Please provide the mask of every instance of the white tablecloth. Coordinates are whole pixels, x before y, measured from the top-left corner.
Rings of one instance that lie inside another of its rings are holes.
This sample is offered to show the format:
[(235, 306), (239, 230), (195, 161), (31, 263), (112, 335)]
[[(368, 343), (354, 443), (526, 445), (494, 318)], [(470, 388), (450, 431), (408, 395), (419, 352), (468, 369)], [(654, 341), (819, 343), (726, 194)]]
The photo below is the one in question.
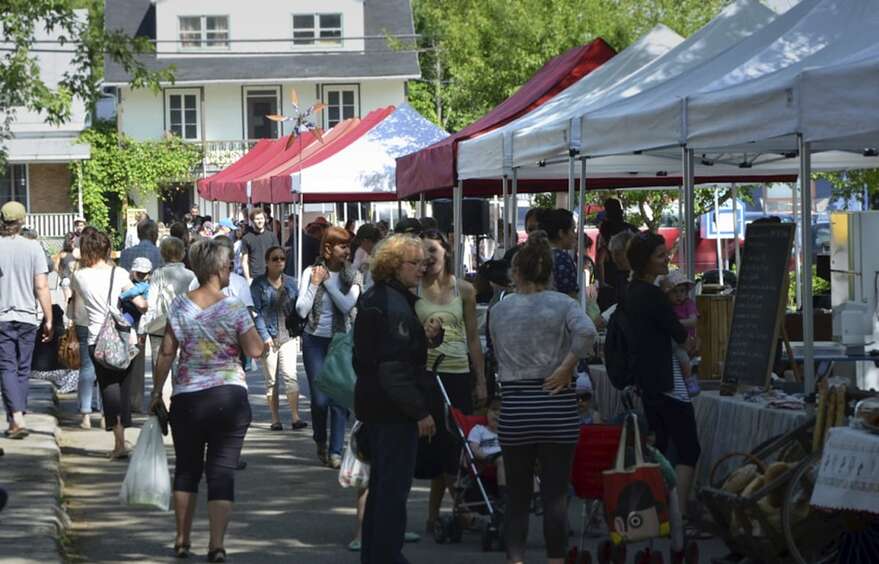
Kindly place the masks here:
[(816, 485), (811, 500), (811, 505), (832, 509), (840, 509), (871, 512), (879, 514), (879, 435), (874, 435), (862, 430), (845, 427), (831, 428), (825, 444)]

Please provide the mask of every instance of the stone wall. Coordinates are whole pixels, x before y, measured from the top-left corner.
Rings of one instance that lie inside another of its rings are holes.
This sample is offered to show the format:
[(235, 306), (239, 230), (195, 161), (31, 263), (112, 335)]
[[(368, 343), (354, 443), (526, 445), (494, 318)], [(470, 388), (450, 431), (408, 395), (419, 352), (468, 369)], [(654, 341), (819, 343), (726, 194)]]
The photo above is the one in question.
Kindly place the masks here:
[(75, 206), (71, 203), (69, 194), (72, 177), (68, 163), (33, 163), (28, 166), (30, 213), (48, 213), (75, 212)]

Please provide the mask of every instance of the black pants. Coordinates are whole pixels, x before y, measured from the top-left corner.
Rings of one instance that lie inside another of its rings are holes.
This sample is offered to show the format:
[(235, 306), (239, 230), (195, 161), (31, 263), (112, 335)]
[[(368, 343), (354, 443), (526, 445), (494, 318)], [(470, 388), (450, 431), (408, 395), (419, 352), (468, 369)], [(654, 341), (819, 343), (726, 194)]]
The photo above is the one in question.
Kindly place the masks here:
[(503, 456), (506, 473), (508, 503), (505, 518), (505, 539), (508, 559), (514, 561), (524, 561), (528, 528), (530, 504), (532, 499), (535, 468), (539, 462), (541, 495), (544, 509), (543, 521), (547, 558), (564, 558), (567, 552), (568, 530), (567, 507), (571, 468), (575, 444), (538, 443), (518, 446), (504, 446)]
[(365, 423), (371, 459), (370, 464), (369, 489), (362, 528), (361, 564), (403, 564), (407, 562), (402, 553), (406, 523), (406, 504), (412, 482), (417, 448), (417, 425), (413, 423)]
[(131, 380), (130, 376), (132, 368), (131, 364), (124, 370), (120, 371), (109, 369), (97, 362), (94, 355), (95, 345), (89, 345), (89, 356), (94, 366), (102, 401), (106, 430), (111, 430), (119, 419), (124, 427), (132, 426), (131, 413)]
[(651, 432), (655, 433), (656, 448), (665, 455), (669, 455), (670, 443), (674, 445), (674, 464), (695, 467), (701, 453), (693, 405), (664, 395), (653, 398), (645, 399), (644, 404), (648, 424)]
[(219, 500), (234, 501), (234, 477), (246, 433), (251, 421), (251, 411), (246, 389), (237, 385), (223, 385), (200, 391), (180, 394), (171, 397), (170, 421), (176, 458), (174, 484), (174, 491), (197, 493), (202, 474), (206, 476), (209, 501)]

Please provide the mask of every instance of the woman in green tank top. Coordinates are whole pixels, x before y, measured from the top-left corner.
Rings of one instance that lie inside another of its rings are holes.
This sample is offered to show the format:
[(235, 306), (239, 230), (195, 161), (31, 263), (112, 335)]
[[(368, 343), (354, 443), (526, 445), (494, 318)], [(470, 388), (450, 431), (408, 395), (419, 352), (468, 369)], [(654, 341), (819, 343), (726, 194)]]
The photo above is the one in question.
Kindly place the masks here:
[[(453, 406), (467, 414), (472, 413), (474, 392), (478, 403), (484, 402), (487, 396), (483, 354), (477, 330), (476, 305), (476, 291), (469, 282), (456, 280), (452, 274), (451, 248), (443, 235), (437, 230), (427, 230), (422, 235), (426, 260), (428, 266), (418, 290), (419, 299), (414, 306), (419, 319), (423, 323), (430, 319), (438, 319), (442, 323), (444, 334), (442, 345), (428, 352), (427, 368), (431, 370), (439, 354), (446, 355), (438, 368), (438, 373)], [(427, 527), (429, 533), (438, 516), (445, 489), (453, 483), (460, 457), (460, 449), (453, 437), (434, 437), (430, 447), (430, 458), (437, 462), (433, 469)], [(438, 433), (450, 434), (444, 430), (438, 429)]]

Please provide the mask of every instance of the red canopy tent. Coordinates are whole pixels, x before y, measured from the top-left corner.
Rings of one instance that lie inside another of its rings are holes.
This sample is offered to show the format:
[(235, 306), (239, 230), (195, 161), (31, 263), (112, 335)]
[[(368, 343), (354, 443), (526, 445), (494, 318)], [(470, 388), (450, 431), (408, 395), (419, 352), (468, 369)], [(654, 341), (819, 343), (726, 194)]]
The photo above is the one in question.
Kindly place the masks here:
[(416, 196), (425, 192), (452, 188), (456, 182), (456, 165), (457, 143), (503, 125), (541, 105), (594, 70), (615, 55), (614, 51), (603, 39), (599, 38), (588, 44), (571, 49), (547, 62), (534, 76), (511, 96), (480, 119), (460, 131), (441, 141), (412, 154), (397, 159), (396, 174), (397, 195), (401, 199)]
[(215, 195), (211, 194), (210, 183), (238, 173), (246, 169), (259, 159), (261, 155), (269, 149), (273, 144), (273, 140), (267, 139), (261, 139), (246, 153), (239, 159), (221, 171), (211, 176), (197, 180), (197, 189), (199, 194), (203, 199), (210, 200), (216, 200)]

